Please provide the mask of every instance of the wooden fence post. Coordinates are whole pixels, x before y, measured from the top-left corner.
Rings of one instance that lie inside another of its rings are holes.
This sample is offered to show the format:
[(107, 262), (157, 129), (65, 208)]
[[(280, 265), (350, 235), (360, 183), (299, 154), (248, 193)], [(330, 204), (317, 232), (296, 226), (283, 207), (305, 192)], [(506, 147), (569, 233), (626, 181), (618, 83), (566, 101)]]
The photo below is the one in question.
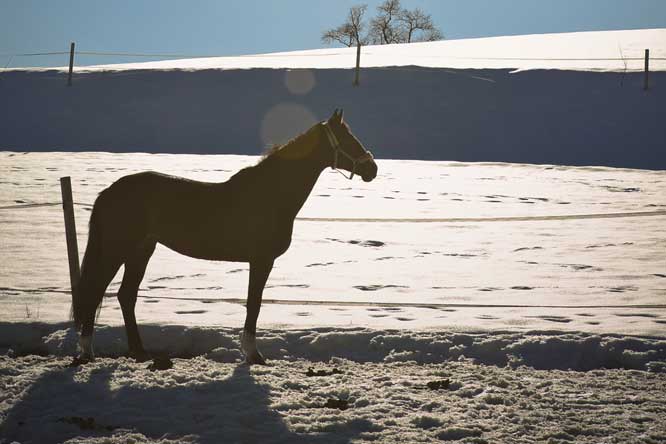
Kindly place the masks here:
[(643, 91), (647, 91), (650, 86), (649, 79), (650, 81), (650, 50), (646, 48), (645, 53), (645, 80), (643, 83)]
[(359, 86), (360, 66), (361, 45), (360, 41), (357, 44), (356, 65), (355, 74), (355, 78), (353, 84), (355, 86)]
[(72, 75), (74, 62), (75, 42), (71, 42), (70, 49), (69, 69), (68, 80), (67, 86), (72, 86)]
[(78, 292), (79, 281), (80, 277), (80, 271), (77, 239), (73, 203), (71, 183), (71, 178), (69, 176), (60, 178), (62, 200), (64, 215), (65, 229), (69, 266), (72, 300)]

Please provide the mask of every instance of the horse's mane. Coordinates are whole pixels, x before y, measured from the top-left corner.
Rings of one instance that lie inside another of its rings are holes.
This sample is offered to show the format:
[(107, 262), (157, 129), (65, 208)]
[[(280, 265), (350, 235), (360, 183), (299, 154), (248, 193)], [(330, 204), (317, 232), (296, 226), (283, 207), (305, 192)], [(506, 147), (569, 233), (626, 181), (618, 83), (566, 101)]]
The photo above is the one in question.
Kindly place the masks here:
[(266, 161), (277, 157), (283, 153), (285, 158), (293, 157), (296, 158), (300, 156), (294, 152), (295, 156), (290, 156), (290, 150), (298, 148), (304, 143), (306, 143), (306, 139), (317, 125), (317, 123), (307, 130), (283, 144), (276, 144), (267, 148), (264, 152), (258, 164), (264, 163)]
[(262, 155), (260, 162), (276, 153), (278, 151), (292, 141), (290, 139), (290, 141), (284, 144), (275, 144), (266, 148)]

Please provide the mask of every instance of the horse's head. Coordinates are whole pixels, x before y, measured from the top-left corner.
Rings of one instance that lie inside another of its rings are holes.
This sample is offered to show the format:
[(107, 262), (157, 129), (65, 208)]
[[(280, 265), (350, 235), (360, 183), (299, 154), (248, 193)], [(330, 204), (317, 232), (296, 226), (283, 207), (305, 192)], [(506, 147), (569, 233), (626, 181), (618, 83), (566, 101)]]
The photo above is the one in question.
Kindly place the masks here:
[(376, 177), (378, 168), (370, 151), (366, 150), (359, 140), (353, 135), (349, 127), (343, 120), (343, 110), (336, 110), (328, 120), (322, 123), (326, 139), (330, 145), (332, 160), (330, 165), (334, 169), (342, 169), (350, 172), (349, 180), (356, 174), (360, 175), (365, 182), (370, 182)]

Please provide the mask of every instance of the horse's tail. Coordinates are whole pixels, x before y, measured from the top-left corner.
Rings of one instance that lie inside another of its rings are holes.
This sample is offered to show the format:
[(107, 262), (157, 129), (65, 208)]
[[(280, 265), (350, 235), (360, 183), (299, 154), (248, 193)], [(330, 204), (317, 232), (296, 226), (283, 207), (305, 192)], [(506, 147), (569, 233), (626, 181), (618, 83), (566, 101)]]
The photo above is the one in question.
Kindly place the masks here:
[(95, 264), (99, 264), (102, 259), (102, 231), (100, 209), (101, 193), (94, 204), (90, 218), (88, 240), (81, 267), (81, 273), (77, 291), (72, 296), (72, 304), (70, 312), (70, 319), (73, 319), (76, 330), (80, 332), (86, 312), (87, 306), (84, 299), (90, 296), (91, 290), (95, 280)]

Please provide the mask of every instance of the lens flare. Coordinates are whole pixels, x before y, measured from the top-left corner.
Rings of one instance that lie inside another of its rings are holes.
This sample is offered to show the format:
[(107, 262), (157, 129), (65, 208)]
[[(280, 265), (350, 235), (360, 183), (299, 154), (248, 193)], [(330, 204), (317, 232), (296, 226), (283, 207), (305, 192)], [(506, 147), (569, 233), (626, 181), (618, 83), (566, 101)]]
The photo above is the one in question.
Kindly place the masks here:
[(314, 87), (316, 83), (314, 72), (306, 69), (296, 69), (294, 70), (287, 70), (285, 76), (285, 84), (290, 93), (297, 95), (304, 95), (310, 92)]
[(271, 108), (265, 115), (262, 121), (261, 128), (261, 137), (262, 143), (266, 146), (285, 143), (296, 135), (303, 132), (312, 126), (318, 121), (314, 114), (303, 105), (294, 103), (279, 103)]

